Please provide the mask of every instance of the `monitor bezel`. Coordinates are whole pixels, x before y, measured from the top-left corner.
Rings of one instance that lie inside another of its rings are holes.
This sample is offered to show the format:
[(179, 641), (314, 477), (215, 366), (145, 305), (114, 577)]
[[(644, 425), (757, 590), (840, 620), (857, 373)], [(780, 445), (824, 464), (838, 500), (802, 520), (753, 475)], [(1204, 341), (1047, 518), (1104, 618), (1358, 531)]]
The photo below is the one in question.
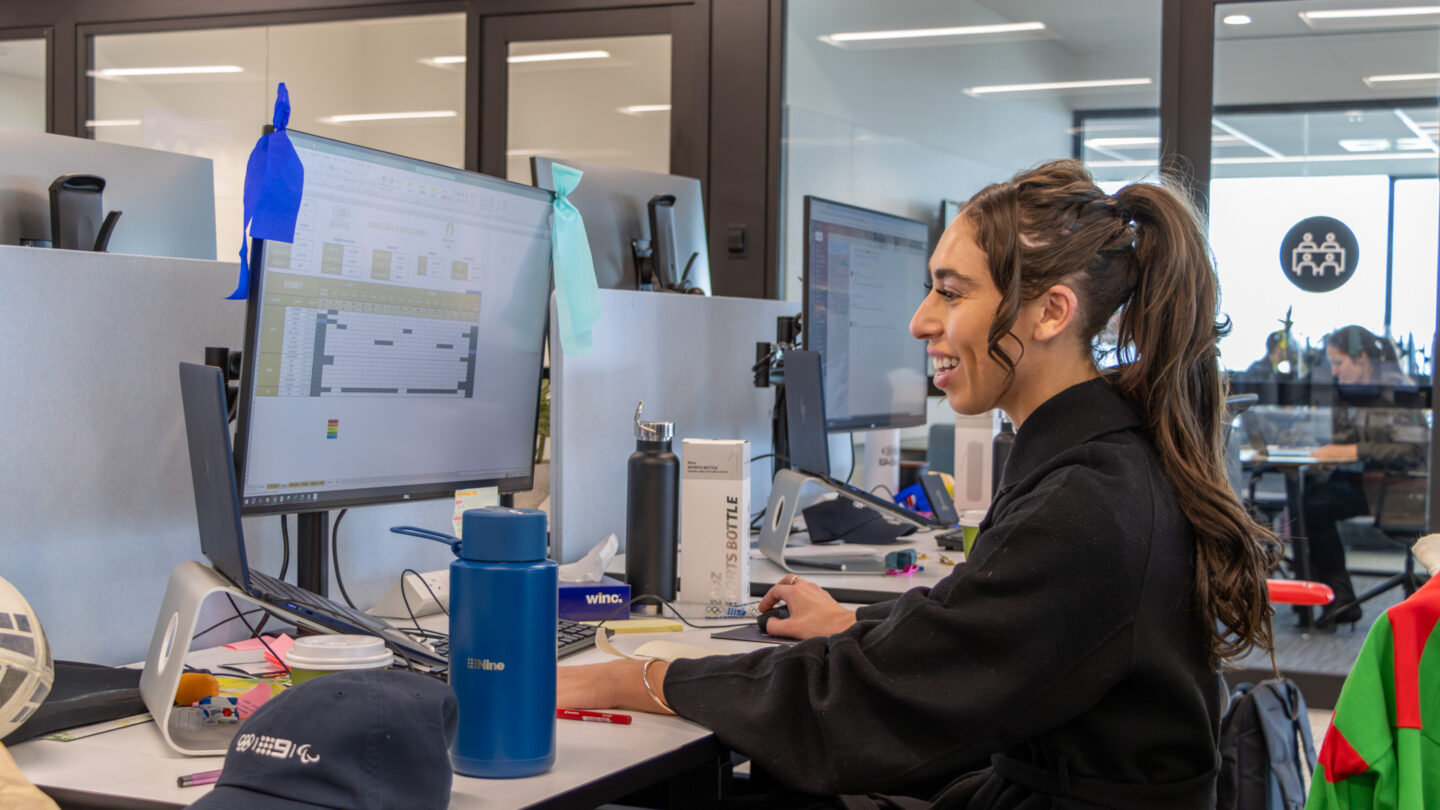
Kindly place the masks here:
[[(233, 452), (242, 516), (322, 512), (338, 508), (450, 498), (459, 490), (495, 486), (502, 495), (533, 489), (535, 464), (534, 453), (529, 454), (529, 474), (523, 477), (487, 478), (320, 492), (314, 501), (247, 505), (244, 492), (245, 456), (248, 450), (255, 355), (252, 349), (257, 340), (259, 296), (264, 269), (264, 239), (253, 238), (249, 253), (249, 283), (246, 302), (246, 318)], [(480, 173), (287, 128), (287, 133), (351, 147), (409, 162), (477, 175), (500, 184), (522, 190), (529, 196), (545, 195), (553, 204), (554, 192)], [(543, 383), (546, 375), (543, 364), (549, 333), (549, 302), (554, 290), (553, 259), (546, 269), (547, 286), (540, 343), (541, 373), (537, 376), (531, 433), (538, 431)]]
[[(828, 358), (821, 347), (811, 345), (812, 306), (811, 263), (814, 240), (812, 238), (812, 202), (846, 208), (868, 215), (878, 215), (901, 222), (928, 228), (922, 221), (829, 199), (815, 195), (805, 195), (803, 199), (802, 297), (803, 322), (802, 326), (803, 348), (819, 352), (822, 359), (822, 373), (828, 366)], [(920, 411), (915, 414), (871, 414), (843, 419), (827, 414), (826, 426), (829, 433), (924, 426), (928, 421), (928, 402), (930, 382), (923, 343), (916, 341), (916, 351), (922, 358), (920, 370), (926, 381), (923, 391)]]

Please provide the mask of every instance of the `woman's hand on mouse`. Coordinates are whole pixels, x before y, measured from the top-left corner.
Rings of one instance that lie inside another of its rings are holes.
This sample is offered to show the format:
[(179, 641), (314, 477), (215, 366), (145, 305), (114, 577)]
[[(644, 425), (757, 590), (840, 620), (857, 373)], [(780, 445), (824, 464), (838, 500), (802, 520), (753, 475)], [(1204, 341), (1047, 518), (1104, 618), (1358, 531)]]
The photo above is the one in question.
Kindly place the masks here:
[(790, 573), (764, 595), (758, 607), (761, 612), (767, 611), (783, 601), (791, 614), (787, 619), (771, 618), (767, 624), (767, 634), (798, 639), (832, 635), (844, 631), (856, 622), (856, 612), (842, 606), (827, 592), (819, 586)]

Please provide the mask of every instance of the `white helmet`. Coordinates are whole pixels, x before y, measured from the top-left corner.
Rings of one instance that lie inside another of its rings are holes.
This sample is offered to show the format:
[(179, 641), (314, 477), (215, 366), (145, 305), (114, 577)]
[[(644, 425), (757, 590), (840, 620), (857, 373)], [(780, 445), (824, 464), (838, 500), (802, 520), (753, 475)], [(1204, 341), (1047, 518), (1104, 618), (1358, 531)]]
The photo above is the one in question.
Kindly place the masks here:
[(26, 721), (44, 701), (53, 684), (54, 670), (51, 650), (39, 620), (23, 595), (7, 580), (0, 578), (0, 738), (8, 735)]

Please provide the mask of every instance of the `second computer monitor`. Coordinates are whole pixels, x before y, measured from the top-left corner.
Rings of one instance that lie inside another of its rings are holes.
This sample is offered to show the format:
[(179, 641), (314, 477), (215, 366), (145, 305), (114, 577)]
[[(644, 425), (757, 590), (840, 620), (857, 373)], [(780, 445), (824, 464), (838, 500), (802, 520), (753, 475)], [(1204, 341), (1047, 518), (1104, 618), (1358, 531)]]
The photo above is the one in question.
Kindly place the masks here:
[(535, 157), (532, 161), (532, 180), (536, 186), (554, 191), (552, 164), (559, 163), (584, 172), (579, 185), (568, 197), (584, 219), (599, 287), (611, 289), (639, 289), (631, 241), (641, 239), (653, 243), (649, 202), (657, 197), (674, 196), (669, 213), (674, 218), (672, 260), (662, 266), (674, 268), (664, 281), (669, 287), (712, 293), (701, 185), (698, 179), (599, 164)]
[(928, 277), (929, 226), (922, 222), (814, 197), (805, 196), (804, 327), (806, 349), (820, 351), (823, 357), (828, 429), (835, 431), (916, 426), (926, 423), (927, 363), (924, 345), (909, 334), (909, 321), (925, 295), (924, 285)]
[(304, 186), (293, 243), (259, 241), (253, 254), (237, 453), (243, 510), (248, 513), (307, 511), (390, 501), (452, 496), (456, 489), (496, 485), (503, 493), (531, 488), (550, 287), (552, 194), (544, 190), (290, 130), (289, 135), (304, 168)]

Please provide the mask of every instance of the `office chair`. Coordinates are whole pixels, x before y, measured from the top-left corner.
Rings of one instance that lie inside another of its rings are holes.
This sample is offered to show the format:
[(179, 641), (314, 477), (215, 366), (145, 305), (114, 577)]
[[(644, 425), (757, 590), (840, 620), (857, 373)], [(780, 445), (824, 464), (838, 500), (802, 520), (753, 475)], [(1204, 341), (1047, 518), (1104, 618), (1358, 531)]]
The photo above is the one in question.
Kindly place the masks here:
[(1414, 593), (1428, 577), (1417, 573), (1414, 566), (1415, 558), (1411, 545), (1426, 531), (1426, 501), (1429, 478), (1424, 474), (1386, 473), (1379, 482), (1374, 515), (1349, 519), (1350, 522), (1371, 526), (1394, 546), (1404, 549), (1404, 557), (1402, 570), (1344, 604), (1337, 605), (1333, 610), (1338, 614), (1350, 606), (1362, 604), (1398, 586), (1402, 588), (1407, 598)]

